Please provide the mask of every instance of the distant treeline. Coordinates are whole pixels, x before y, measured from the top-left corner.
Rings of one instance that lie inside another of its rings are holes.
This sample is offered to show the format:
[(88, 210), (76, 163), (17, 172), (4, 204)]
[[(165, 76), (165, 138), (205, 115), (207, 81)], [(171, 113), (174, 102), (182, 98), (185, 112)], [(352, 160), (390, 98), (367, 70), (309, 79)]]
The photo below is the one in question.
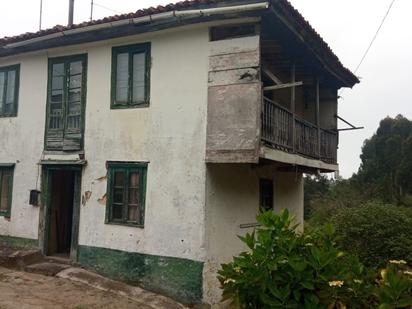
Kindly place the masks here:
[(388, 117), (382, 120), (375, 134), (370, 138), (364, 141), (361, 154), (361, 164), (357, 173), (353, 174), (349, 179), (341, 179), (331, 180), (324, 176), (305, 176), (305, 217), (308, 228), (329, 223), (333, 223), (341, 237), (341, 245), (356, 255), (361, 257), (366, 264), (377, 265), (382, 264), (389, 258), (399, 258), (412, 261), (412, 121), (400, 115), (394, 118)]

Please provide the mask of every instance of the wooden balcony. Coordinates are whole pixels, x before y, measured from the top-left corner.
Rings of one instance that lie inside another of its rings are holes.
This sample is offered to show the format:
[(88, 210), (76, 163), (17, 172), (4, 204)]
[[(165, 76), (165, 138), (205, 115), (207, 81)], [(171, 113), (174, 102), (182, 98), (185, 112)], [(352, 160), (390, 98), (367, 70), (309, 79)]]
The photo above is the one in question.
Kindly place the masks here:
[(337, 164), (337, 155), (338, 135), (336, 131), (323, 129), (313, 124), (298, 117), (288, 110), (270, 99), (264, 98), (262, 109), (262, 128), (261, 135), (262, 141), (270, 147), (290, 153), (296, 154), (313, 159), (320, 160), (329, 164)]

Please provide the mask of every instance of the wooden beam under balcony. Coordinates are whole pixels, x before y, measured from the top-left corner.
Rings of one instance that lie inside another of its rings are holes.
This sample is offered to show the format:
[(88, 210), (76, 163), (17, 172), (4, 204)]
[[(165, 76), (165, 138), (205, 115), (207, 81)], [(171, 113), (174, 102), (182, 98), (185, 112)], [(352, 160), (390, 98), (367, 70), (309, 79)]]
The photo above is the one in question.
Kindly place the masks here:
[(287, 83), (277, 85), (269, 86), (263, 88), (264, 91), (270, 91), (280, 89), (288, 88), (298, 86), (302, 86), (303, 84), (303, 82), (301, 81), (297, 82)]

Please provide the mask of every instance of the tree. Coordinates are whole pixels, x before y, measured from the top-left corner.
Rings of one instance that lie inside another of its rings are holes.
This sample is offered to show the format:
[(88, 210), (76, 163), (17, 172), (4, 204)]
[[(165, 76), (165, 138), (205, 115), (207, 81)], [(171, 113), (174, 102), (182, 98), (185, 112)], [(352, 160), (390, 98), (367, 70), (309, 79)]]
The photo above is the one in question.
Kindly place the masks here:
[(407, 196), (412, 193), (412, 121), (400, 115), (394, 118), (387, 117), (381, 121), (376, 133), (369, 139), (365, 140), (362, 150), (361, 159), (361, 164), (358, 173), (351, 177), (352, 183), (366, 195), (374, 198), (378, 198), (385, 202), (394, 202), (398, 204), (404, 204)]

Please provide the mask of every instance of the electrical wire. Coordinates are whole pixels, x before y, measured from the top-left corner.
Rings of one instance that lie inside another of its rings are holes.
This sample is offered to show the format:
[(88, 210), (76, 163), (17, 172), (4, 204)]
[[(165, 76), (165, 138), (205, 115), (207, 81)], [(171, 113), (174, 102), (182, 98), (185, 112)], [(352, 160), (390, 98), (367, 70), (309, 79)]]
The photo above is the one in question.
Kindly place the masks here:
[[(379, 33), (389, 14), (391, 10), (393, 5), (396, 0), (392, 0), (386, 12), (381, 21), (379, 26), (376, 31), (362, 57), (360, 61), (356, 67), (354, 71), (354, 74), (356, 74), (358, 70), (364, 61), (370, 50)], [(342, 93), (347, 89), (345, 88), (340, 91), (340, 95), (339, 95), (342, 99)]]
[(123, 14), (122, 12), (115, 10), (100, 4), (95, 2), (93, 2), (93, 5), (99, 7), (113, 12), (119, 14)]
[(395, 1), (396, 0), (392, 0), (381, 22), (372, 39), (368, 47), (362, 57), (359, 63), (354, 71), (354, 73), (356, 73), (366, 57), (370, 50), (380, 31), (387, 17), (388, 16)]

